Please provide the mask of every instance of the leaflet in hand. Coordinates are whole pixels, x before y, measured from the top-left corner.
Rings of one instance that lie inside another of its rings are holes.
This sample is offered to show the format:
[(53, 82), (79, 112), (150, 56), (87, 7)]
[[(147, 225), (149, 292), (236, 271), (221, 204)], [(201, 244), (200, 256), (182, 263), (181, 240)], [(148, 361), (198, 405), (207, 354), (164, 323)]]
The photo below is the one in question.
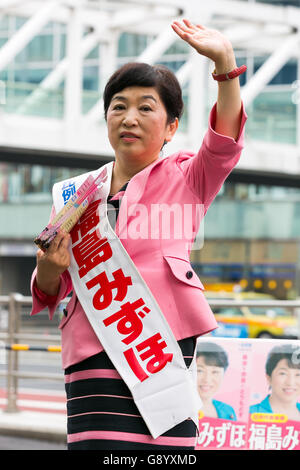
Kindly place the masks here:
[(71, 230), (83, 214), (87, 208), (94, 199), (97, 192), (106, 180), (107, 178), (107, 171), (103, 171), (95, 178), (90, 174), (76, 192), (54, 218), (34, 240), (34, 242), (38, 247), (44, 251), (48, 248), (60, 229), (66, 232), (70, 232)]

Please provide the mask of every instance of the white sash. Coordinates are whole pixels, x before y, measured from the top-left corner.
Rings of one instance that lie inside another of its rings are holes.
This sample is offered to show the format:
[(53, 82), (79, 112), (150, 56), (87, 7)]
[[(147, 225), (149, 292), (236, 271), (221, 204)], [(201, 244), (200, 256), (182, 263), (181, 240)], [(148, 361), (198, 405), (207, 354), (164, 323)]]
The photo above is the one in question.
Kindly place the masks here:
[(179, 346), (154, 297), (108, 221), (107, 214), (107, 198), (110, 190), (113, 161), (100, 169), (54, 185), (53, 190), (54, 205), (57, 212), (64, 206), (63, 190), (68, 182), (76, 185), (76, 191), (90, 173), (95, 177), (101, 171), (107, 172), (107, 178), (100, 188), (95, 200), (102, 199), (94, 212), (87, 210), (73, 230), (70, 272), (76, 294), (100, 342), (119, 373), (131, 391), (135, 402), (152, 436), (156, 438), (186, 419), (192, 418), (198, 428), (198, 412), (202, 404), (196, 388), (195, 359), (194, 354), (193, 367), (187, 369)]

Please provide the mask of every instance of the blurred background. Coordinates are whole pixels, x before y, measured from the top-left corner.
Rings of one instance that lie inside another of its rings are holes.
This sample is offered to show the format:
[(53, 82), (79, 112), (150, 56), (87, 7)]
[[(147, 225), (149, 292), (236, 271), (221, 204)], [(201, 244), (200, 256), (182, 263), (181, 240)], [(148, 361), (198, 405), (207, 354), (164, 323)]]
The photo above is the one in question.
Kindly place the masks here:
[[(114, 158), (108, 142), (103, 114), (102, 93), (108, 77), (122, 64), (131, 61), (165, 64), (175, 72), (183, 90), (185, 109), (176, 138), (165, 148), (165, 155), (183, 149), (197, 151), (207, 128), (209, 111), (216, 100), (217, 85), (210, 75), (215, 65), (197, 54), (175, 35), (170, 26), (173, 20), (185, 17), (221, 31), (228, 36), (234, 47), (238, 65), (247, 64), (247, 72), (239, 78), (248, 117), (245, 146), (240, 162), (225, 183), (205, 217), (203, 249), (192, 251), (192, 263), (206, 288), (206, 294), (220, 322), (219, 335), (245, 337), (300, 337), (294, 308), (287, 307), (285, 301), (297, 301), (300, 293), (300, 0), (145, 0), (1, 0), (0, 5), (0, 331), (10, 331), (10, 339), (18, 344), (21, 340), (13, 330), (11, 311), (19, 317), (18, 331), (25, 331), (30, 344), (40, 344), (42, 336), (46, 343), (53, 339), (59, 344), (57, 325), (61, 318), (63, 305), (51, 325), (46, 313), (30, 319), (30, 278), (35, 265), (36, 250), (33, 239), (47, 223), (51, 207), (51, 190), (55, 182), (101, 166)], [(60, 369), (60, 355), (41, 351), (20, 351), (17, 359), (12, 354), (3, 361), (3, 377), (7, 363), (24, 372), (6, 386), (17, 391), (16, 382), (23, 387), (52, 389), (52, 398), (63, 390), (63, 382), (44, 383), (23, 381), (26, 370), (30, 370), (27, 379), (35, 374), (56, 374)], [(245, 302), (250, 299), (263, 301), (260, 307), (247, 306)], [(48, 410), (66, 412), (59, 405), (50, 407), (48, 398)], [(27, 395), (25, 409), (35, 406)], [(7, 403), (0, 393), (0, 407)], [(7, 297), (16, 292), (24, 297)], [(40, 337), (29, 337), (36, 332)]]
[(31, 241), (47, 222), (51, 206), (51, 190), (54, 182), (100, 166), (113, 158), (107, 139), (101, 97), (106, 80), (117, 67), (128, 61), (142, 61), (165, 64), (175, 72), (183, 88), (185, 109), (178, 134), (165, 153), (171, 153), (181, 148), (197, 150), (207, 127), (208, 113), (216, 98), (217, 86), (210, 76), (213, 68), (211, 61), (196, 55), (183, 41), (179, 41), (169, 25), (174, 18), (186, 17), (222, 31), (232, 40), (239, 66), (245, 62), (248, 72), (239, 78), (249, 119), (246, 128), (246, 145), (240, 162), (221, 190), (205, 219), (205, 243), (203, 249), (193, 252), (193, 263), (207, 290), (231, 290), (237, 283), (245, 290), (267, 293), (279, 299), (297, 298), (300, 287), (300, 127), (299, 111), (300, 91), (300, 53), (299, 40), (300, 0), (270, 1), (222, 0), (207, 2), (177, 0), (115, 1), (30, 1), (2, 0), (0, 4), (0, 290), (0, 295), (14, 291), (29, 296), (29, 279), (35, 264), (35, 247)]

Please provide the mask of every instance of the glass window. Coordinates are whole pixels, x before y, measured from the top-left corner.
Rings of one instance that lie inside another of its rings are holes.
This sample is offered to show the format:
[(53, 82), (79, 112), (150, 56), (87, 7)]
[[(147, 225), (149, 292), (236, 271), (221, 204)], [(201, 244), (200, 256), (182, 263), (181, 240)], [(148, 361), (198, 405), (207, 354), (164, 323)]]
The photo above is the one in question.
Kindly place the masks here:
[[(248, 65), (247, 64), (247, 59), (242, 57), (236, 57), (236, 62), (238, 67), (242, 66), (244, 64)], [(247, 78), (247, 69), (246, 72), (239, 76), (240, 86), (244, 86), (246, 82)]]
[(118, 56), (123, 57), (132, 57), (140, 55), (147, 46), (149, 40), (153, 40), (149, 36), (137, 34), (126, 33), (122, 33), (119, 38), (118, 51)]
[(249, 111), (249, 119), (247, 123), (248, 134), (254, 139), (275, 142), (295, 144), (297, 137), (297, 132), (296, 105), (292, 99), (293, 92), (292, 88), (279, 90), (270, 86), (263, 92), (258, 95), (250, 106)]
[(26, 82), (36, 84), (40, 83), (51, 71), (51, 69), (49, 68), (28, 68), (26, 69), (16, 69), (15, 72), (15, 81), (18, 82)]
[(66, 53), (66, 35), (65, 33), (60, 35), (60, 57), (61, 59), (65, 57)]
[(9, 17), (6, 15), (2, 15), (4, 16), (0, 17), (0, 30), (1, 32), (8, 31), (9, 27)]
[(35, 37), (28, 45), (28, 61), (41, 61), (52, 60), (53, 54), (53, 35), (41, 35)]
[(0, 48), (7, 42), (7, 38), (0, 38)]
[(229, 199), (251, 201), (263, 200), (274, 201), (279, 201), (277, 200), (286, 201), (290, 200), (293, 201), (297, 200), (300, 201), (300, 188), (272, 186), (241, 183), (233, 183), (226, 180), (223, 186), (222, 199)]
[(98, 89), (98, 85), (99, 81), (98, 78), (98, 74), (99, 68), (96, 66), (85, 66), (83, 70), (83, 88), (86, 90), (92, 90), (97, 91)]
[(99, 57), (99, 46), (96, 46), (85, 58), (85, 60), (92, 59), (98, 59)]
[(183, 54), (189, 54), (189, 46), (183, 41), (176, 41), (165, 51), (164, 55)]
[[(296, 60), (291, 60), (282, 67), (281, 69), (273, 78), (269, 83), (269, 85), (290, 84), (294, 82), (297, 78), (297, 65)], [(269, 57), (255, 57), (254, 60), (254, 73), (260, 68), (267, 59)]]
[(16, 16), (15, 19), (15, 25), (16, 29), (20, 29), (26, 22), (28, 19), (29, 18), (18, 16)]
[(88, 66), (84, 67), (83, 83), (83, 87), (84, 91), (82, 97), (82, 111), (85, 115), (98, 101), (100, 97), (99, 91), (99, 68), (96, 66)]
[(38, 165), (28, 165), (12, 164), (0, 162), (0, 203), (12, 203), (28, 201), (37, 202), (42, 202), (51, 201), (52, 186), (56, 182), (83, 173), (89, 170), (51, 167), (47, 167)]
[(290, 84), (294, 82), (297, 78), (297, 65), (296, 61), (293, 62), (291, 61), (284, 65), (284, 66), (274, 77), (271, 81), (270, 83), (271, 85), (284, 84)]
[(300, 7), (300, 0), (256, 0), (258, 4), (259, 3), (267, 3), (279, 6), (279, 5), (286, 6), (291, 6)]
[(185, 62), (185, 60), (175, 60), (177, 59), (169, 60), (164, 60), (167, 58), (163, 57), (165, 58), (156, 62), (157, 64), (161, 64), (166, 66), (176, 73), (184, 64)]
[(8, 71), (6, 70), (2, 70), (0, 73), (0, 80), (7, 81), (8, 79)]
[(52, 61), (53, 55), (53, 35), (40, 35), (33, 38), (25, 48), (17, 55), (15, 59), (17, 63), (24, 62), (30, 62), (41, 61), (43, 62), (48, 61)]

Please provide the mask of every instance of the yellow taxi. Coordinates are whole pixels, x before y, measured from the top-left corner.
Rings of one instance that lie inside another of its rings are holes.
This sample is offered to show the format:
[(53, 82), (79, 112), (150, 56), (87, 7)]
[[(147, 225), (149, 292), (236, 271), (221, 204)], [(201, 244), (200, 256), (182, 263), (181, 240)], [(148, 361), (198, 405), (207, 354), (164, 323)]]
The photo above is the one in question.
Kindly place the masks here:
[(271, 307), (255, 306), (219, 306), (213, 305), (213, 300), (276, 300), (271, 296), (266, 294), (262, 294), (251, 292), (240, 293), (236, 294), (232, 292), (212, 292), (206, 291), (205, 295), (214, 313), (218, 323), (218, 328), (210, 335), (221, 337), (258, 338), (272, 338), (299, 339), (300, 335), (297, 317), (293, 313), (293, 311), (281, 306)]

